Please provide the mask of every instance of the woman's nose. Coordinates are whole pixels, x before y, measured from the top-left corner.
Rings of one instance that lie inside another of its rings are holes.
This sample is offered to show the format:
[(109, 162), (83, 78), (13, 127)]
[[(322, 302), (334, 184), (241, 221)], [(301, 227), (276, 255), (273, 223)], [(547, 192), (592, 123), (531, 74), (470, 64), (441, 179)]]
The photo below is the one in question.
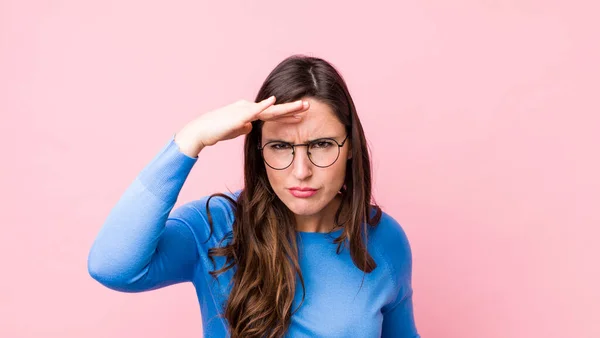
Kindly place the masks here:
[(293, 164), (292, 163), (293, 169), (293, 173), (295, 177), (301, 180), (312, 175), (312, 167), (313, 165), (309, 158), (307, 153), (305, 149), (297, 149), (295, 152)]

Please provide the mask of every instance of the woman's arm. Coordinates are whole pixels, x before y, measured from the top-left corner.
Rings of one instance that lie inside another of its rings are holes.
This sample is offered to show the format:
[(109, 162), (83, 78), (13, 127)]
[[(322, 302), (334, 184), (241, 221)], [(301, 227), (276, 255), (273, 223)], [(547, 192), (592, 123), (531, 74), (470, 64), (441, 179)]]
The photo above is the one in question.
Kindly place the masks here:
[(399, 300), (386, 312), (384, 314), (382, 333), (382, 338), (421, 338), (417, 331), (414, 320), (412, 298), (412, 289), (409, 289), (401, 295)]
[(197, 158), (192, 158), (182, 152), (172, 138), (138, 176), (123, 194), (106, 219), (90, 250), (88, 257), (88, 271), (93, 278), (109, 288), (125, 292), (139, 292), (159, 288), (172, 284), (191, 280), (199, 256), (195, 238), (186, 221), (195, 210), (185, 205), (172, 210), (182, 187)]
[(389, 304), (382, 308), (383, 319), (382, 330), (382, 338), (420, 338), (415, 323), (413, 308), (412, 267), (412, 250), (407, 236), (401, 225), (394, 219), (390, 215), (389, 219), (390, 223), (389, 231), (386, 237), (386, 249), (393, 259), (391, 260), (392, 277), (395, 281), (396, 289), (395, 299)]

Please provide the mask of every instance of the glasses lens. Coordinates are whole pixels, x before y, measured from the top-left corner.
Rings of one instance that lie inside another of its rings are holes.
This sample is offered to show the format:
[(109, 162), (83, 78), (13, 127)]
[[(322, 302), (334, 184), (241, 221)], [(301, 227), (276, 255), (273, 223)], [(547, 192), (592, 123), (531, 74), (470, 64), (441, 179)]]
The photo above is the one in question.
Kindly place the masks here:
[(289, 144), (277, 142), (272, 142), (265, 145), (263, 149), (263, 156), (266, 163), (271, 167), (277, 169), (281, 169), (285, 168), (290, 165), (293, 159), (293, 148)]
[(338, 156), (339, 152), (339, 148), (337, 144), (331, 140), (317, 140), (310, 145), (309, 150), (309, 156), (312, 162), (316, 165), (320, 167), (324, 167), (332, 165), (336, 160)]

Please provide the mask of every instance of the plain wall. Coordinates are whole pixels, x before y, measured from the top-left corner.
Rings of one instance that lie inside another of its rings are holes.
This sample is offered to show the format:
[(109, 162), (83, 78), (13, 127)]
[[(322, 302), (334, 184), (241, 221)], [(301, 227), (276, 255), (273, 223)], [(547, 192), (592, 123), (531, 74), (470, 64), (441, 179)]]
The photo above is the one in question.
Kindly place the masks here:
[[(307, 1), (5, 1), (0, 1), (0, 111), (2, 230), (0, 237), (0, 337), (201, 337), (201, 316), (192, 284), (182, 284), (147, 293), (125, 294), (106, 289), (87, 275), (87, 253), (107, 214), (134, 178), (176, 131), (195, 116), (243, 98), (252, 101), (265, 77), (277, 63), (294, 52), (321, 57), (333, 63), (347, 80), (372, 151), (376, 201), (402, 224), (412, 245), (415, 318), (421, 336), (458, 338), (559, 337), (600, 338), (599, 296), (600, 108), (600, 63), (598, 5), (591, 1), (391, 1), (387, 2)], [(242, 181), (242, 138), (204, 150), (181, 193), (177, 205), (217, 191), (240, 188)]]

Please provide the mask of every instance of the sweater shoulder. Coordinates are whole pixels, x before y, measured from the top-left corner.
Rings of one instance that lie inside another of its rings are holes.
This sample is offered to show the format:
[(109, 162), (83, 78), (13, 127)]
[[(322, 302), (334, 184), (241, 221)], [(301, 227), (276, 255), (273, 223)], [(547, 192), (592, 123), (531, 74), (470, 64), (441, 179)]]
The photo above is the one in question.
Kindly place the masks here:
[(383, 263), (391, 267), (391, 272), (398, 278), (407, 278), (406, 274), (410, 274), (412, 266), (412, 253), (408, 237), (402, 225), (391, 215), (382, 210), (382, 216), (378, 224), (370, 231), (369, 246), (374, 247), (373, 252), (380, 257)]
[(407, 235), (403, 227), (393, 216), (386, 212), (382, 210), (381, 218), (375, 227), (374, 226), (371, 232), (371, 236), (381, 245), (390, 246), (394, 246), (400, 244), (408, 244), (408, 240)]

